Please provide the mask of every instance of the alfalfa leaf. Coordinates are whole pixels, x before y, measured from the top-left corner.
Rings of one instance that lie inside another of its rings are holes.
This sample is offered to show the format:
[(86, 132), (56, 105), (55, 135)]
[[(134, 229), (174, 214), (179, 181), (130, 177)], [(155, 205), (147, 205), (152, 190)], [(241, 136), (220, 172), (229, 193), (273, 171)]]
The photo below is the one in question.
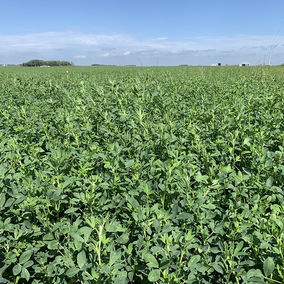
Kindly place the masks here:
[(22, 268), (22, 266), (18, 264), (14, 266), (12, 270), (13, 271), (13, 275), (15, 276), (19, 274), (21, 272)]
[(264, 273), (266, 277), (269, 277), (274, 270), (275, 268), (275, 264), (273, 260), (273, 258), (269, 257), (264, 261), (263, 266)]
[(84, 240), (78, 233), (74, 232), (70, 232), (70, 236), (74, 238), (75, 239), (80, 242), (84, 242)]
[(85, 251), (81, 251), (77, 256), (77, 262), (80, 269), (86, 264), (87, 260), (86, 254)]
[(154, 269), (156, 270), (152, 270), (149, 274), (148, 276), (148, 280), (151, 282), (155, 282), (159, 280), (160, 278), (160, 270), (158, 269)]
[(135, 164), (135, 160), (133, 159), (129, 160), (125, 162), (125, 167), (128, 168), (134, 165)]
[(33, 251), (31, 250), (27, 250), (29, 251), (24, 251), (26, 252), (22, 253), (19, 259), (19, 264), (23, 264), (29, 260), (33, 253)]
[(266, 186), (269, 188), (271, 188), (273, 184), (273, 178), (270, 176), (266, 181)]
[(146, 261), (148, 266), (150, 267), (159, 268), (159, 264), (157, 260), (152, 254), (148, 253), (144, 256), (145, 261)]
[(73, 268), (69, 268), (66, 272), (66, 275), (70, 278), (74, 277), (80, 270), (80, 269), (76, 267), (71, 267)]
[(22, 267), (21, 274), (21, 278), (23, 278), (27, 280), (28, 282), (30, 278), (30, 274), (28, 270), (24, 267)]

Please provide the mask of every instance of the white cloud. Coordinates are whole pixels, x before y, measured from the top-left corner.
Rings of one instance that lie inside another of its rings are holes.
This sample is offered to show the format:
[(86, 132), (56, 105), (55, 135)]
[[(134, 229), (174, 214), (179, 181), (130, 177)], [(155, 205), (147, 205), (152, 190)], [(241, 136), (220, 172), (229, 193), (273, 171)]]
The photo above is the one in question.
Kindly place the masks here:
[(158, 40), (156, 41), (168, 39), (168, 37), (160, 37), (152, 40)]
[(102, 55), (99, 56), (102, 57), (108, 57), (112, 56), (108, 53), (106, 53)]
[(122, 53), (115, 53), (117, 54), (110, 53), (106, 53), (98, 56), (101, 57), (114, 57), (127, 56), (131, 54), (131, 52), (129, 51)]
[(230, 36), (224, 37), (226, 36), (210, 37), (199, 37), (195, 38), (203, 42), (204, 44), (209, 45), (213, 48), (219, 47), (218, 48), (226, 49), (231, 48), (240, 49), (245, 46), (249, 46), (254, 48), (258, 47), (269, 46), (274, 37), (273, 35), (233, 35), (235, 36)]
[(101, 51), (111, 51), (117, 49), (112, 47), (108, 47), (106, 48), (102, 48)]
[(119, 45), (121, 46), (125, 44), (133, 46), (137, 45), (136, 39), (131, 36), (127, 35), (116, 34), (112, 35), (104, 35), (88, 34), (76, 32), (46, 32), (44, 33), (39, 33), (19, 35), (0, 35), (0, 40), (1, 44), (0, 51), (9, 48), (9, 49), (14, 48), (13, 49), (17, 48), (21, 49), (34, 48), (41, 50), (52, 49), (59, 49), (63, 47), (72, 46), (76, 46), (80, 45), (89, 46)]
[[(257, 61), (266, 54), (270, 54), (267, 48), (274, 38), (274, 35), (244, 35), (209, 37), (199, 37), (177, 41), (171, 41), (166, 37), (159, 37), (155, 39), (143, 38), (137, 36), (126, 34), (109, 34), (107, 35), (82, 32), (78, 31), (31, 33), (16, 35), (0, 35), (0, 63), (21, 63), (34, 58), (38, 58), (48, 60), (56, 59), (63, 60), (71, 60), (75, 58), (75, 64), (79, 63), (81, 59), (82, 64), (92, 64), (100, 58), (102, 63), (107, 62), (107, 63), (124, 64), (137, 61), (137, 54), (140, 59), (147, 58), (155, 65), (158, 58), (166, 65), (169, 62), (177, 62), (193, 64), (200, 63), (195, 57), (206, 59), (208, 65), (216, 61), (232, 64), (239, 61)], [(274, 64), (284, 63), (283, 46), (279, 46), (272, 51), (277, 61), (271, 62)], [(84, 55), (76, 55), (87, 53), (88, 51), (88, 56)], [(281, 55), (276, 58), (277, 53)]]

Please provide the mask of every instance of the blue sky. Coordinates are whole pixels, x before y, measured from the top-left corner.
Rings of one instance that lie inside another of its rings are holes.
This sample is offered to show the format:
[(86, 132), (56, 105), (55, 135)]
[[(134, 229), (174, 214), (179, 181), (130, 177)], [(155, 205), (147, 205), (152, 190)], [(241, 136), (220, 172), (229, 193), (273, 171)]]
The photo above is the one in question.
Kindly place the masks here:
[(1, 2), (0, 48), (0, 64), (17, 64), (34, 59), (71, 61), (78, 65), (104, 64), (127, 65), (131, 64), (140, 65), (140, 60), (143, 65), (178, 65), (182, 64), (195, 65), (210, 65), (215, 62), (226, 64), (238, 64), (245, 61), (253, 65), (263, 63), (264, 59), (268, 65), (269, 45), (277, 45), (272, 51), (271, 63), (275, 65), (284, 63), (284, 25), (280, 28), (284, 20), (284, 1), (277, 0), (267, 1), (258, 0), (218, 1), (201, 0), (197, 1), (185, 0), (170, 1), (166, 0), (121, 1), (107, 0), (103, 1), (79, 0), (51, 0), (47, 1), (19, 0), (10, 0)]

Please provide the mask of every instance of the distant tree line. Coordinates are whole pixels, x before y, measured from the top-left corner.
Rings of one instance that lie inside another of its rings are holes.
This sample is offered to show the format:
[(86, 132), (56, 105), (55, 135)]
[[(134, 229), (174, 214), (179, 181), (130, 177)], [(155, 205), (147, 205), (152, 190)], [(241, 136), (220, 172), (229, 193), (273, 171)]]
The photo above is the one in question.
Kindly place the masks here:
[(109, 65), (97, 64), (93, 64), (90, 66), (117, 66), (115, 65)]
[(48, 61), (41, 60), (37, 59), (33, 59), (35, 60), (31, 60), (25, 63), (22, 63), (21, 66), (35, 67), (46, 66), (73, 66), (74, 64), (73, 62), (63, 61), (56, 60)]

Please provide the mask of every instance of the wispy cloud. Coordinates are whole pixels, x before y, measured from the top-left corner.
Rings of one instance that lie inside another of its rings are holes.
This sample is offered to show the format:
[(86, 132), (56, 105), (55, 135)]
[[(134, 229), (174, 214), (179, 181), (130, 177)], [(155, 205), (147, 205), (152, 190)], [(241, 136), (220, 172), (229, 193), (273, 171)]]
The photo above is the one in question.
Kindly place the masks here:
[(116, 48), (112, 48), (108, 47), (106, 48), (101, 48), (101, 51), (109, 51), (116, 50)]
[(184, 54), (195, 53), (210, 52), (216, 51), (216, 49), (202, 49), (198, 50), (175, 50), (171, 51), (171, 53), (176, 54)]
[(123, 53), (114, 53), (116, 54), (112, 53), (105, 53), (98, 56), (99, 57), (116, 57), (127, 56), (131, 54), (131, 52), (129, 51), (127, 51)]
[(268, 47), (264, 46), (244, 46), (240, 48), (243, 49), (256, 49), (267, 50)]
[(153, 39), (154, 40), (160, 41), (161, 40), (165, 40), (169, 38), (167, 37), (161, 37)]
[(76, 32), (47, 32), (43, 33), (39, 33), (19, 35), (0, 35), (1, 46), (0, 50), (4, 50), (8, 48), (19, 48), (23, 49), (32, 48), (36, 48), (40, 50), (51, 49), (59, 49), (63, 47), (73, 46), (80, 45), (88, 46), (117, 45), (117, 44), (122, 45), (126, 43), (130, 45), (136, 45), (137, 41), (132, 36), (116, 34), (112, 35), (101, 35), (87, 34)]
[(99, 34), (90, 34), (77, 32), (71, 31), (73, 32), (50, 32), (19, 35), (0, 35), (0, 43), (1, 41), (0, 51), (6, 51), (12, 49), (30, 50), (32, 48), (38, 51), (51, 49), (55, 50), (72, 49), (80, 46), (87, 47), (92, 47), (97, 46), (102, 51), (111, 51), (120, 49), (131, 48), (132, 50), (159, 49), (171, 51), (176, 50), (183, 50), (192, 49), (196, 50), (203, 49), (209, 49), (228, 50), (228, 46), (231, 49), (240, 49), (245, 47), (254, 48), (263, 48), (268, 47), (273, 37), (274, 36), (261, 36), (239, 35), (232, 37), (198, 37), (190, 40), (178, 41), (164, 41), (168, 37), (162, 37), (150, 40), (148, 39), (141, 39), (132, 35), (122, 34), (105, 35)]
[(106, 53), (98, 56), (103, 57), (110, 57), (112, 55), (108, 53)]
[(243, 47), (252, 47), (250, 48), (263, 47), (268, 48), (268, 47), (271, 43), (274, 37), (274, 35), (234, 35), (236, 36), (232, 36), (204, 37), (197, 37), (195, 38), (201, 41), (205, 44), (209, 44), (212, 46), (218, 46), (219, 48), (223, 46), (224, 48), (229, 47), (236, 49), (240, 49)]
[[(172, 41), (165, 37), (158, 37), (154, 39), (144, 38), (140, 36), (127, 34), (97, 34), (82, 32), (78, 30), (59, 32), (29, 33), (18, 35), (0, 35), (0, 61), (9, 60), (9, 63), (16, 60), (20, 63), (34, 58), (70, 60), (75, 57), (75, 63), (90, 64), (99, 59), (109, 63), (115, 60), (116, 64), (121, 64), (139, 59), (150, 59), (146, 62), (154, 62), (158, 59), (166, 64), (171, 64), (188, 62), (193, 64), (197, 63), (207, 62), (208, 65), (215, 61), (219, 62), (224, 61), (229, 64), (239, 60), (256, 61), (263, 56), (266, 51), (274, 36), (256, 35), (238, 35), (227, 37), (199, 37), (176, 41)], [(277, 59), (282, 64), (284, 60), (284, 55), (279, 55)], [(284, 46), (279, 46), (277, 49), (280, 54)]]

